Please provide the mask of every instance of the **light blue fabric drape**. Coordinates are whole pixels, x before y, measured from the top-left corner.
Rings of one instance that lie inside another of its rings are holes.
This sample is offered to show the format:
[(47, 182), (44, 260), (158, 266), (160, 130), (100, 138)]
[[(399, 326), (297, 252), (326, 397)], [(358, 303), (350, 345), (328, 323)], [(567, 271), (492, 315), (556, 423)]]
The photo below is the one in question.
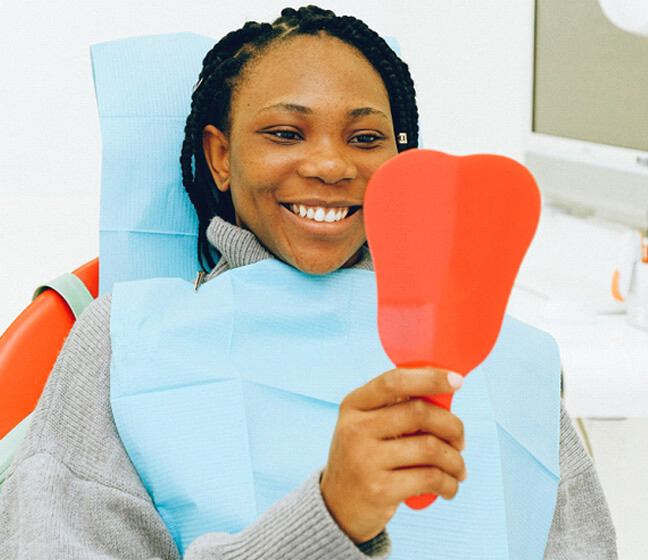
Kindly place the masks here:
[[(113, 295), (111, 329), (113, 356), (111, 371), (111, 401), (118, 430), (135, 465), (181, 550), (200, 534), (210, 531), (238, 531), (325, 464), (340, 401), (347, 393), (393, 366), (382, 349), (377, 333), (375, 279), (372, 272), (344, 269), (325, 276), (310, 276), (272, 259), (224, 273), (194, 292), (192, 284), (181, 280), (162, 279), (116, 285)], [(468, 377), (454, 399), (453, 411), (465, 422), (467, 445), (464, 455), (470, 475), (453, 501), (438, 500), (423, 512), (401, 507), (389, 526), (395, 560), (438, 559), (541, 559), (553, 514), (558, 480), (559, 408), (559, 361), (555, 344), (549, 336), (507, 316), (494, 351)]]
[(100, 227), (100, 294), (110, 292), (114, 282), (161, 276), (168, 277), (194, 278), (199, 267), (197, 256), (197, 217), (182, 184), (179, 160), (184, 133), (185, 122), (190, 110), (192, 88), (198, 77), (204, 57), (216, 40), (189, 33), (138, 37), (94, 45), (91, 50), (96, 94), (102, 134), (102, 189)]

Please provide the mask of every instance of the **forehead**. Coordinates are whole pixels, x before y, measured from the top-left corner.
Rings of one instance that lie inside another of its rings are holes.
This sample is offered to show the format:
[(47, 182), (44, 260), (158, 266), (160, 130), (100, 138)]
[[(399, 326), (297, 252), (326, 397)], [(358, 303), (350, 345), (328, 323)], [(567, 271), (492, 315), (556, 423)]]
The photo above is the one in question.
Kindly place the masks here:
[(327, 106), (333, 103), (361, 106), (375, 106), (384, 112), (389, 112), (389, 97), (380, 75), (359, 50), (334, 36), (322, 35), (299, 35), (281, 40), (271, 45), (259, 56), (251, 61), (244, 69), (239, 83), (234, 92), (232, 101), (233, 119), (239, 109), (251, 110), (278, 102), (300, 103), (306, 106), (317, 105)]

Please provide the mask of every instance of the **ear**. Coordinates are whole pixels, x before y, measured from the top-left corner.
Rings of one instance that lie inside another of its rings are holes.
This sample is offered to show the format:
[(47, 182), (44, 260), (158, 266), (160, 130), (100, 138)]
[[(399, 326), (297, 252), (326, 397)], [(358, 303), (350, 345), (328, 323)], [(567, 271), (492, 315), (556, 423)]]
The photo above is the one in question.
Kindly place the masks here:
[(229, 142), (224, 133), (213, 125), (207, 125), (203, 131), (203, 148), (206, 161), (208, 165), (217, 188), (222, 192), (228, 191), (230, 187), (229, 172)]

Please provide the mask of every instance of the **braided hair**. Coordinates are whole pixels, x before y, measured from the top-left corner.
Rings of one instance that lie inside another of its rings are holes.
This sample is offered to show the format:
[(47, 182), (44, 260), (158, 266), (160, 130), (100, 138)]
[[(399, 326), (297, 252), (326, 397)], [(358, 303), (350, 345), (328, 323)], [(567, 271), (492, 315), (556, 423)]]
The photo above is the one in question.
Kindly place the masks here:
[(198, 259), (206, 272), (216, 264), (205, 234), (210, 221), (215, 215), (235, 224), (235, 215), (230, 192), (220, 192), (215, 184), (204, 156), (202, 138), (204, 128), (210, 124), (227, 133), (229, 129), (230, 106), (233, 92), (240, 82), (245, 64), (260, 56), (273, 42), (299, 35), (316, 35), (322, 33), (338, 38), (359, 50), (381, 76), (389, 97), (395, 134), (399, 139), (397, 146), (398, 152), (418, 146), (418, 113), (413, 82), (407, 66), (394, 52), (381, 37), (360, 20), (350, 16), (336, 16), (333, 12), (310, 5), (299, 9), (285, 8), (273, 23), (248, 22), (241, 28), (226, 35), (204, 57), (202, 70), (192, 96), (191, 111), (187, 119), (180, 160), (183, 184), (198, 215)]

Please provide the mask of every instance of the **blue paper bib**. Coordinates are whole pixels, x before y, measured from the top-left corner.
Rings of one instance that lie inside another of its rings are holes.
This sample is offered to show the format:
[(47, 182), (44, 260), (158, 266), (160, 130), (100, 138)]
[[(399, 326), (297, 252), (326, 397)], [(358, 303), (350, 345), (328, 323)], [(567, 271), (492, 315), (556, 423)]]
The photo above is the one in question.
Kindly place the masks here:
[[(251, 523), (267, 508), (301, 484), (325, 464), (340, 402), (347, 393), (394, 366), (383, 351), (377, 332), (375, 278), (372, 272), (348, 269), (321, 276), (309, 276), (278, 261), (271, 259), (227, 272), (194, 291), (190, 282), (172, 279), (156, 279), (115, 285), (112, 301), (111, 332), (113, 355), (111, 366), (111, 402), (117, 427), (128, 453), (181, 552), (200, 534), (217, 531), (238, 532)], [(464, 421), (467, 447), (463, 453), (470, 476), (452, 501), (440, 499), (424, 511), (414, 511), (402, 506), (389, 524), (394, 560), (437, 559), (542, 559), (554, 509), (558, 481), (559, 415), (559, 360), (555, 343), (547, 334), (507, 317), (492, 353), (467, 378), (453, 400), (453, 412)]]

